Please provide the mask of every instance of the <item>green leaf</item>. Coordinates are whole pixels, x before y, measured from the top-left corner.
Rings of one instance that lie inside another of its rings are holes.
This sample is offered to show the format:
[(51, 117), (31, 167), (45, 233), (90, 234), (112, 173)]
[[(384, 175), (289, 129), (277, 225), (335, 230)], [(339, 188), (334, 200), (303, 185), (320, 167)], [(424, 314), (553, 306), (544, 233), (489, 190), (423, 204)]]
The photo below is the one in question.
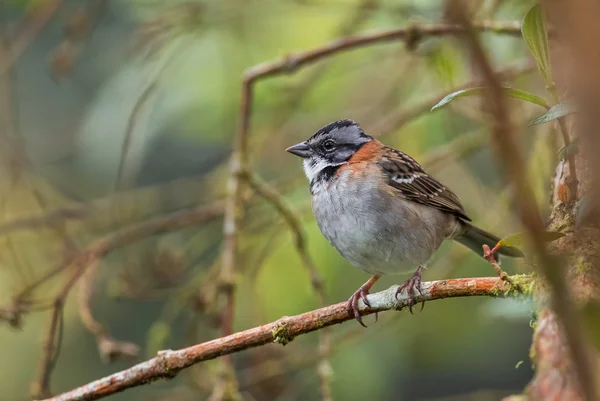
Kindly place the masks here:
[[(524, 243), (527, 236), (525, 233), (520, 232), (506, 237), (500, 240), (497, 245), (499, 247), (519, 247)], [(543, 242), (551, 242), (565, 236), (565, 234), (558, 232), (551, 231), (547, 231), (542, 234)]]
[[(508, 97), (529, 102), (547, 108), (549, 107), (545, 99), (526, 91), (515, 89), (506, 86), (502, 89)], [(431, 111), (441, 108), (453, 100), (459, 98), (480, 94), (486, 91), (489, 88), (483, 87), (475, 87), (456, 91), (446, 96), (435, 105), (432, 107)]]
[(536, 95), (526, 91), (515, 89), (508, 87), (504, 87), (505, 92), (509, 97), (529, 102), (543, 107), (548, 108), (549, 106), (546, 100)]
[(552, 87), (554, 85), (552, 80), (547, 33), (546, 26), (546, 21), (544, 13), (540, 5), (536, 5), (529, 10), (522, 23), (521, 32), (523, 37), (536, 61), (539, 72), (544, 78), (548, 87)]
[(590, 340), (596, 349), (600, 350), (600, 303), (596, 300), (591, 300), (584, 305), (580, 310), (580, 314), (585, 331), (588, 333)]
[(551, 107), (551, 108), (541, 115), (532, 120), (529, 124), (530, 126), (543, 124), (565, 116), (574, 112), (575, 111), (571, 104), (567, 103), (560, 103)]
[(567, 160), (570, 155), (575, 155), (578, 153), (579, 149), (578, 144), (578, 139), (580, 138), (576, 138), (567, 146), (562, 146), (559, 150), (558, 154), (560, 159), (564, 161), (565, 160)]

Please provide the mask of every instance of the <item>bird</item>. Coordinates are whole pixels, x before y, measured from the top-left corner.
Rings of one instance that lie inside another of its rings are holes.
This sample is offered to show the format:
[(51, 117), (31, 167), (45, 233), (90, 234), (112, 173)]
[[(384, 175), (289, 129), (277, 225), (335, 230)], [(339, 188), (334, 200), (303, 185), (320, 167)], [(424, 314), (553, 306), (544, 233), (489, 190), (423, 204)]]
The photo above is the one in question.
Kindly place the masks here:
[[(303, 168), (309, 183), (312, 207), (319, 229), (332, 246), (350, 263), (372, 276), (347, 300), (348, 313), (364, 326), (358, 305), (359, 298), (370, 308), (367, 296), (372, 286), (383, 274), (403, 274), (414, 272), (412, 276), (396, 289), (396, 298), (406, 288), (409, 308), (411, 314), (417, 293), (421, 293), (421, 276), (424, 268), (445, 240), (455, 240), (483, 257), (482, 246), (486, 245), (493, 249), (500, 241), (498, 237), (472, 224), (457, 196), (449, 189), (423, 170), (420, 164), (408, 154), (386, 145), (365, 133), (358, 123), (349, 119), (340, 119), (324, 126), (305, 141), (289, 147), (286, 151), (303, 159)], [(497, 247), (496, 256), (523, 257), (523, 253), (516, 247)]]

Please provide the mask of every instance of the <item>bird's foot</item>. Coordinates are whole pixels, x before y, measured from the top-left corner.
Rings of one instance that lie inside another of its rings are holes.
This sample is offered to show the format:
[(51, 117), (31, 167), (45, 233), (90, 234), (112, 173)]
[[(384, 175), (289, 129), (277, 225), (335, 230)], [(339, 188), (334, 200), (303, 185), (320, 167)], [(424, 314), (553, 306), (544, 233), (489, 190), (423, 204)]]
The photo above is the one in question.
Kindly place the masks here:
[[(412, 277), (410, 278), (404, 283), (397, 288), (396, 293), (396, 298), (397, 300), (399, 295), (405, 288), (407, 291), (408, 301), (408, 305), (411, 315), (413, 312), (412, 307), (417, 303), (415, 298), (417, 292), (422, 296), (421, 280), (423, 267), (419, 265), (419, 267)], [(424, 307), (424, 301), (422, 301), (421, 310), (422, 311)]]
[[(376, 275), (371, 278), (356, 291), (349, 299), (347, 303), (347, 308), (349, 315), (354, 317), (362, 326), (366, 328), (366, 325), (363, 323), (361, 314), (358, 305), (359, 300), (362, 299), (366, 306), (371, 307), (371, 305), (367, 298), (370, 289), (373, 285), (380, 277)], [(377, 312), (376, 314), (376, 322), (377, 320)]]

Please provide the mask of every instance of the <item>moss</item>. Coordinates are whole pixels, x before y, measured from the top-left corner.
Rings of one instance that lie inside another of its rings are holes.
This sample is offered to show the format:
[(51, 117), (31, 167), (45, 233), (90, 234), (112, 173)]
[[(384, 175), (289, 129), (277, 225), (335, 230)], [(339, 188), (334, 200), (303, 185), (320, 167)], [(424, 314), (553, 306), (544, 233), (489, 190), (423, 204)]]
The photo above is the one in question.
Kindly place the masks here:
[(293, 341), (294, 337), (290, 334), (287, 327), (287, 323), (283, 322), (278, 322), (272, 332), (273, 340), (274, 343), (278, 343), (286, 346), (289, 342)]
[(497, 287), (499, 286), (494, 286), (494, 288), (493, 288), (489, 291), (489, 295), (493, 297), (500, 297), (503, 293), (500, 288)]
[(500, 289), (495, 289), (490, 293), (494, 296), (511, 297), (532, 297), (535, 287), (535, 280), (532, 274), (522, 274), (520, 275), (516, 275), (508, 276), (508, 278), (512, 284), (504, 292)]

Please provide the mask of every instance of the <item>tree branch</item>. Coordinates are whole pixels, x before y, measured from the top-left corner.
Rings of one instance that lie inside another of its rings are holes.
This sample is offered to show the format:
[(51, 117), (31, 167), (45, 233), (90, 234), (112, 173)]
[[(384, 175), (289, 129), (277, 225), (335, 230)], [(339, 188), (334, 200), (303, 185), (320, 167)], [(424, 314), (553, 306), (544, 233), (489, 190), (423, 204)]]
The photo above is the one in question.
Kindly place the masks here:
[[(250, 68), (246, 73), (246, 81), (252, 81), (269, 76), (285, 73), (289, 73), (306, 64), (311, 64), (324, 58), (341, 52), (355, 49), (372, 44), (403, 40), (407, 40), (409, 47), (414, 46), (424, 39), (449, 35), (453, 35), (464, 32), (464, 28), (456, 24), (433, 24), (431, 25), (414, 25), (410, 27), (369, 33), (338, 39), (315, 49), (293, 53), (278, 61), (272, 61), (263, 63)], [(493, 21), (483, 21), (474, 24), (474, 28), (481, 32), (490, 32), (521, 37), (521, 24), (517, 21), (511, 21), (502, 23)]]
[[(213, 359), (270, 343), (278, 343), (285, 345), (298, 336), (353, 319), (347, 312), (346, 302), (339, 303), (291, 317), (283, 317), (277, 321), (183, 349), (160, 351), (156, 357), (127, 369), (85, 385), (63, 394), (44, 400), (48, 401), (85, 401), (96, 400), (130, 388), (142, 385), (158, 379), (167, 379), (175, 377), (178, 372), (197, 363)], [(422, 293), (416, 296), (417, 302), (457, 297), (480, 296), (502, 297), (515, 296), (521, 294), (528, 295), (534, 282), (530, 276), (519, 275), (510, 277), (524, 292), (519, 292), (514, 287), (497, 277), (465, 278), (426, 282), (422, 284)], [(396, 285), (386, 290), (368, 295), (368, 299), (372, 307), (367, 309), (360, 300), (360, 308), (362, 316), (389, 310), (400, 310), (408, 305), (408, 297), (404, 290), (396, 300)]]

